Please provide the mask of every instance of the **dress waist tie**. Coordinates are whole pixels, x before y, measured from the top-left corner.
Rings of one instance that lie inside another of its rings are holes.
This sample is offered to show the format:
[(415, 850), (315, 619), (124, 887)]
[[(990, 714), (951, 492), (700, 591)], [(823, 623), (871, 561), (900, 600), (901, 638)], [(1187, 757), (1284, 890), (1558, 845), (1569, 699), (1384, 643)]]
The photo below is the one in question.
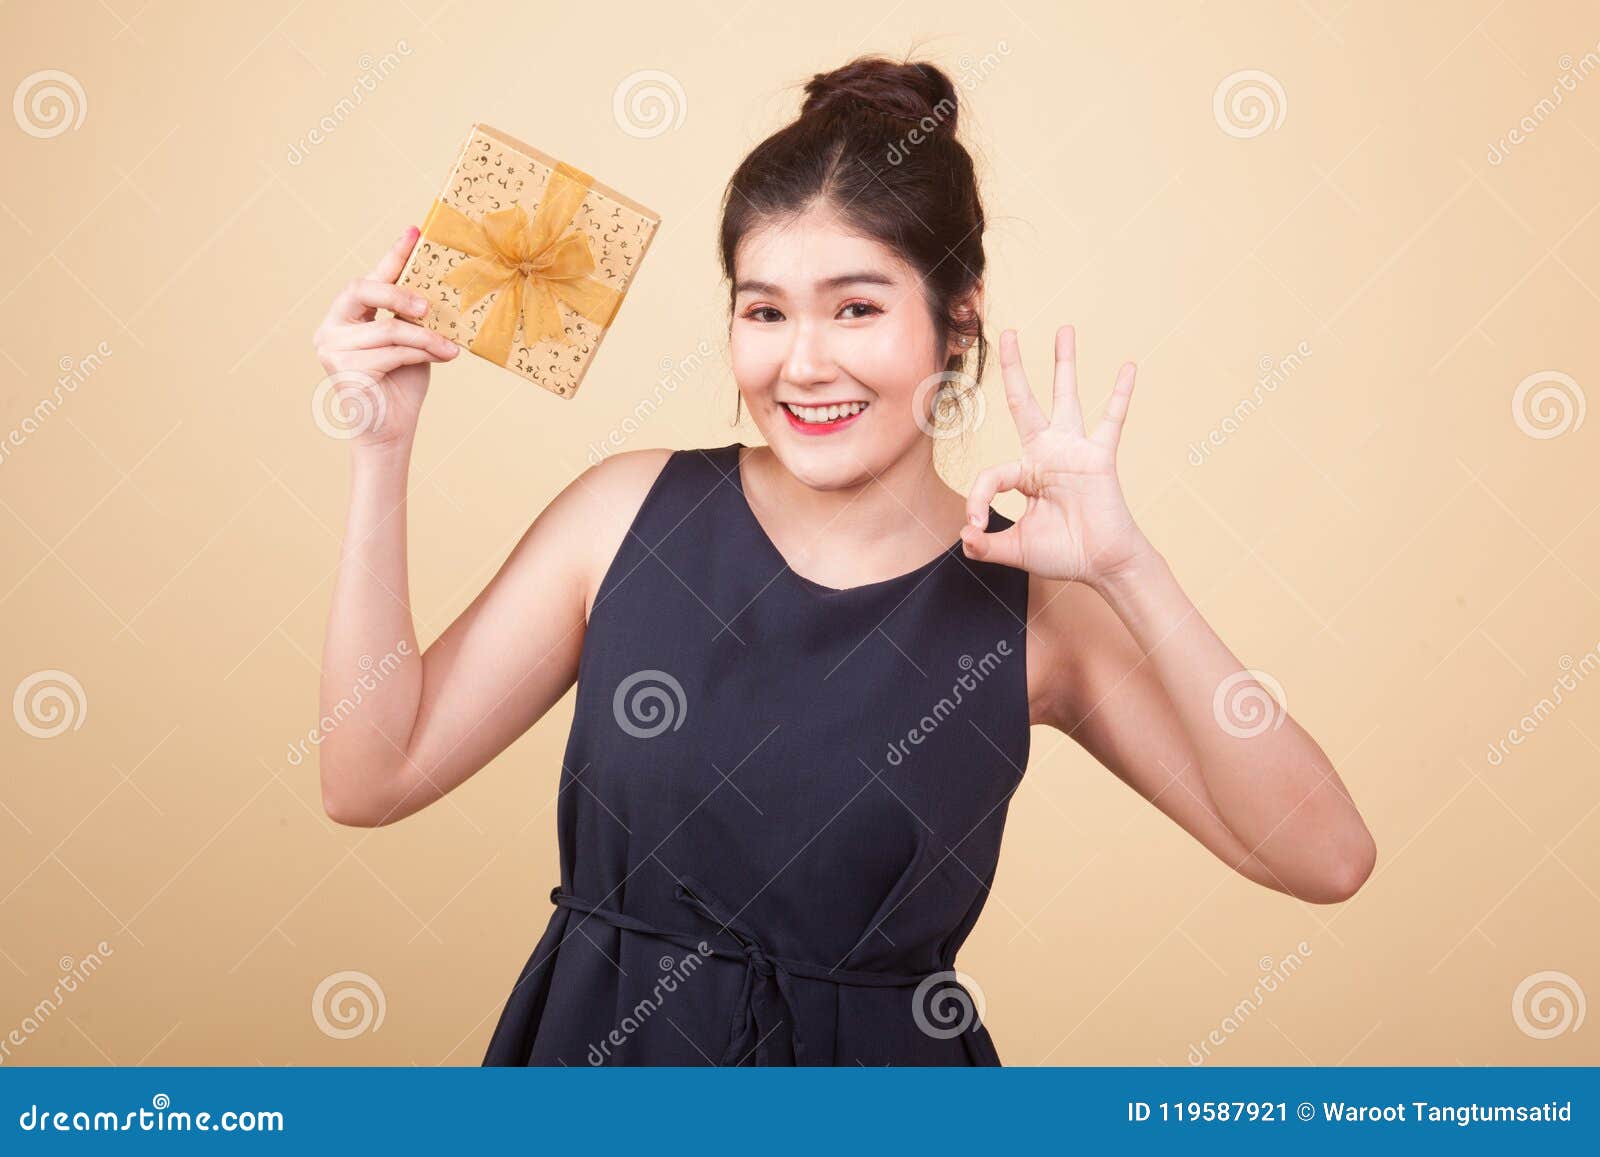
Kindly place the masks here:
[[(742, 955), (746, 965), (741, 992), (720, 1065), (737, 1065), (753, 1055), (755, 1065), (770, 1065), (775, 1054), (782, 1065), (792, 1055), (794, 1065), (807, 1063), (799, 1016), (800, 1004), (793, 989), (794, 976), (857, 987), (915, 987), (936, 973), (907, 974), (835, 968), (770, 954), (752, 929), (693, 877), (683, 876), (675, 889), (675, 898), (719, 926), (729, 936), (713, 938), (686, 931), (661, 927), (575, 896), (557, 887), (550, 895), (553, 903), (594, 917), (617, 928), (661, 939), (698, 953), (705, 944), (708, 957)], [(779, 1030), (787, 1023), (787, 1035)]]

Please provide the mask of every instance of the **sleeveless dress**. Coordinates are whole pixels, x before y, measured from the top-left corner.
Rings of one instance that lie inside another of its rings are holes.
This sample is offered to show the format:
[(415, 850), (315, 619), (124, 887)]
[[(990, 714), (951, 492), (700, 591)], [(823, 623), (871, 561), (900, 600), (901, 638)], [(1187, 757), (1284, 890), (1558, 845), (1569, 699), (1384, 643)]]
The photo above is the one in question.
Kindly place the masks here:
[[(737, 444), (672, 452), (598, 589), (580, 656), (574, 717), (557, 794), (560, 877), (547, 927), (513, 986), (486, 1051), (484, 1065), (996, 1065), (1001, 1062), (983, 1020), (982, 982), (956, 970), (956, 954), (977, 920), (994, 878), (1008, 804), (1024, 773), (1031, 743), (1025, 655), (1028, 576), (1023, 570), (966, 558), (959, 542), (918, 569), (878, 582), (836, 590), (792, 572), (745, 499)], [(1012, 523), (990, 507), (991, 532)]]

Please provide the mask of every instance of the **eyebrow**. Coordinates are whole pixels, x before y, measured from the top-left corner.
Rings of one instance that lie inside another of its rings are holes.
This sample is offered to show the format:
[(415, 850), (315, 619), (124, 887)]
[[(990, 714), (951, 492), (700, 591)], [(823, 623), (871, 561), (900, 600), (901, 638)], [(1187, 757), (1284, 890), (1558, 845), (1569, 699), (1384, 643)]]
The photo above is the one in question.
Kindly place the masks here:
[[(829, 290), (855, 284), (870, 284), (888, 286), (896, 284), (894, 279), (882, 273), (871, 271), (855, 271), (820, 280), (814, 284), (818, 290)], [(783, 290), (778, 286), (768, 282), (752, 279), (738, 281), (735, 287), (735, 294), (754, 292), (775, 296), (783, 296)]]

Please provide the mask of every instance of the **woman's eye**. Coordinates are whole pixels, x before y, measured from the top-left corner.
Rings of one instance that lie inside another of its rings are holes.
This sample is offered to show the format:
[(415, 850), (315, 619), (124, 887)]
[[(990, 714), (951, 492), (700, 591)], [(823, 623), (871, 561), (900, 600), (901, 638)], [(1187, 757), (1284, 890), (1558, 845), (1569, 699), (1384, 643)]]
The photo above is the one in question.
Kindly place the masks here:
[[(853, 320), (871, 316), (883, 312), (879, 307), (869, 302), (851, 302), (840, 308), (840, 315)], [(771, 306), (760, 306), (749, 309), (744, 316), (750, 320), (766, 323), (773, 323), (783, 320), (781, 312)], [(852, 309), (859, 312), (851, 313)]]

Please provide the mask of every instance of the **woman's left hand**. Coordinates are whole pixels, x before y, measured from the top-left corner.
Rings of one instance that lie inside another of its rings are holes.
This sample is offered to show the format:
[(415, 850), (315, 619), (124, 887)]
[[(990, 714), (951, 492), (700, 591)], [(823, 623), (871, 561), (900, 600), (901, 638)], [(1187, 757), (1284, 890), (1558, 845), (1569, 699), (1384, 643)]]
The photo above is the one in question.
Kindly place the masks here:
[[(1086, 435), (1077, 391), (1075, 333), (1069, 324), (1057, 331), (1052, 414), (1047, 418), (1032, 394), (1020, 361), (1016, 331), (1003, 331), (1000, 341), (1000, 359), (1009, 407), (1021, 438), (1021, 457), (1017, 461), (984, 469), (978, 476), (968, 498), (969, 521), (961, 533), (967, 557), (1013, 566), (1048, 579), (1100, 584), (1156, 553), (1128, 510), (1115, 469), (1117, 448), (1135, 382), (1135, 367), (1130, 361), (1122, 366), (1105, 413), (1093, 433)], [(1011, 526), (995, 533), (984, 532), (989, 504), (1000, 490), (1019, 490), (1027, 496), (1025, 511)]]

